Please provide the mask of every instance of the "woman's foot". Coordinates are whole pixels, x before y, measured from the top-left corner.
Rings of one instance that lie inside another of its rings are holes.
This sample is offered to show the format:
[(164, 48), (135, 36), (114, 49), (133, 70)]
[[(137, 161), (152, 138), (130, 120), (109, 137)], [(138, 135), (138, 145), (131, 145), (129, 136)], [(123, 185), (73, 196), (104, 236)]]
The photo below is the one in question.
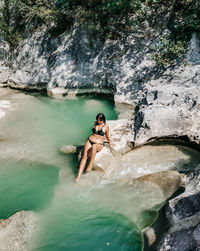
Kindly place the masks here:
[(78, 182), (79, 178), (80, 177), (76, 177), (75, 180), (75, 182)]
[(88, 166), (86, 170), (86, 172), (90, 172), (92, 168), (93, 167)]

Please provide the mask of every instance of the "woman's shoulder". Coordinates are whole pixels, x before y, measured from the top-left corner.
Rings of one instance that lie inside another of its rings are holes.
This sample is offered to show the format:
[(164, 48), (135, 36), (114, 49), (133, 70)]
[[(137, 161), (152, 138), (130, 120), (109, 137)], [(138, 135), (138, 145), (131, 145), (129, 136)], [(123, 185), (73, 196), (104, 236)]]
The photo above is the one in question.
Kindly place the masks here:
[(105, 129), (109, 129), (109, 126), (106, 122), (104, 125)]

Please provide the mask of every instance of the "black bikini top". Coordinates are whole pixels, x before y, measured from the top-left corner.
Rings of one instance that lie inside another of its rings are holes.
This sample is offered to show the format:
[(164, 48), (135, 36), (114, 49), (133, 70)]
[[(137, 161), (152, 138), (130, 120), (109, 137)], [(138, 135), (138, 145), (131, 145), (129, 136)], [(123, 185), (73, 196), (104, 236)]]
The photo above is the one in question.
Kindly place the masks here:
[(105, 132), (103, 131), (104, 125), (105, 127), (105, 123), (101, 130), (96, 131), (98, 130), (95, 129), (95, 125), (92, 129), (92, 132), (95, 134), (102, 136), (105, 136)]

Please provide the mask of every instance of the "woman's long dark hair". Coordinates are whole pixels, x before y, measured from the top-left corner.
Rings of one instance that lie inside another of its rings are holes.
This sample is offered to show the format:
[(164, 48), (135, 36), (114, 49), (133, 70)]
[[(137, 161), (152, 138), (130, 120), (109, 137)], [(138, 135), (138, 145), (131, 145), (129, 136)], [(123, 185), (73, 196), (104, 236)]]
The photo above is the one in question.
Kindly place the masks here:
[(99, 119), (104, 121), (105, 124), (106, 120), (104, 113), (103, 115), (103, 113), (99, 113), (98, 115), (97, 113), (96, 120), (98, 120)]

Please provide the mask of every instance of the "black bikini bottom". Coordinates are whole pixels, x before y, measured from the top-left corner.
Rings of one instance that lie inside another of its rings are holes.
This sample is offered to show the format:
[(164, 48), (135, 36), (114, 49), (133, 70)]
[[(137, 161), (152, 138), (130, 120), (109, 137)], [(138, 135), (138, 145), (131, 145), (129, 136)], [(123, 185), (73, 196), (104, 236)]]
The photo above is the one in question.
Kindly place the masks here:
[(104, 143), (98, 143), (92, 142), (89, 138), (88, 136), (88, 139), (91, 145), (96, 144), (104, 145)]

